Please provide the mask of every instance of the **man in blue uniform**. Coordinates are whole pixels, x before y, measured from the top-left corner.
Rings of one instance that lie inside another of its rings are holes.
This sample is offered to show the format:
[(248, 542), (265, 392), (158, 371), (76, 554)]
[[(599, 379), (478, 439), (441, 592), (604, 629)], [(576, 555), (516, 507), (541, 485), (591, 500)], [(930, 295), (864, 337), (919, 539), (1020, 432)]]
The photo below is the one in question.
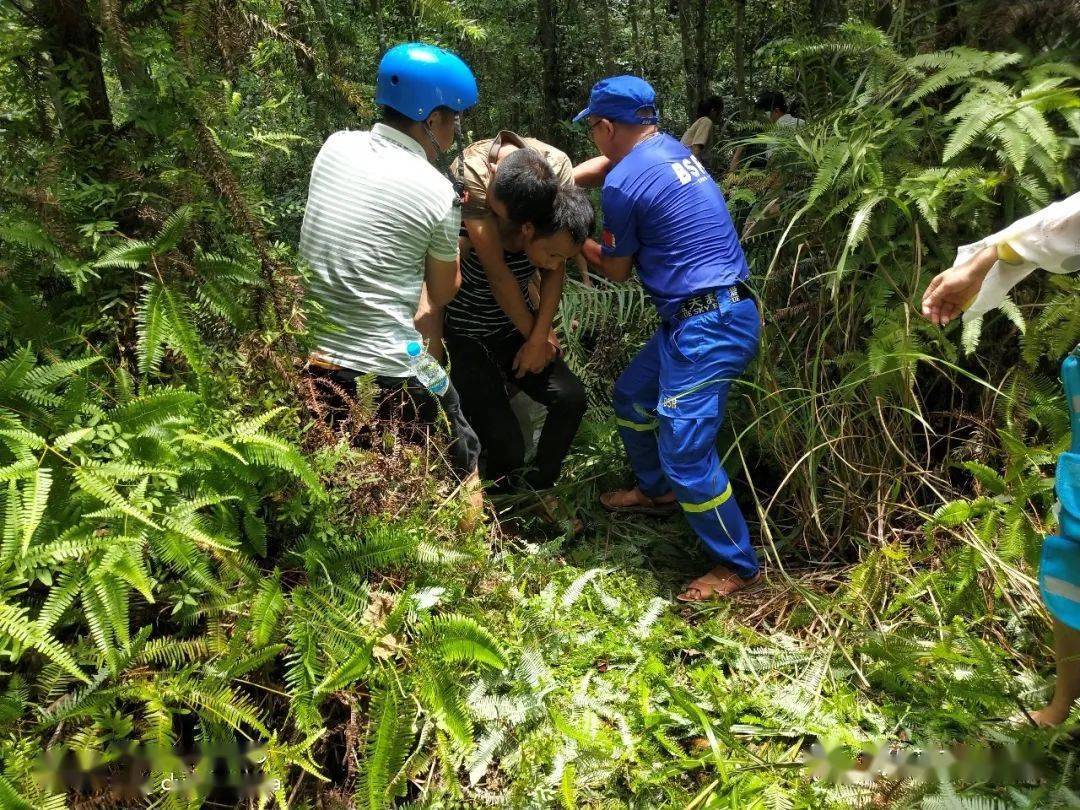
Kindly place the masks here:
[(744, 283), (749, 271), (722, 194), (695, 156), (680, 142), (658, 130), (654, 91), (646, 81), (630, 75), (601, 80), (592, 90), (589, 105), (574, 121), (587, 119), (593, 141), (608, 163), (588, 161), (577, 174), (579, 184), (606, 172), (602, 193), (604, 224), (603, 245), (587, 241), (584, 255), (611, 281), (626, 281), (634, 264), (661, 317), (662, 325), (615, 383), (614, 406), (619, 429), (637, 480), (635, 488), (605, 493), (601, 503), (612, 512), (674, 512), (680, 505), (715, 564), (711, 571), (691, 583), (679, 597), (682, 601), (703, 601), (728, 595), (755, 583), (761, 575), (746, 525), (718, 456), (716, 442), (731, 382), (742, 374), (758, 349), (760, 324), (757, 307)]

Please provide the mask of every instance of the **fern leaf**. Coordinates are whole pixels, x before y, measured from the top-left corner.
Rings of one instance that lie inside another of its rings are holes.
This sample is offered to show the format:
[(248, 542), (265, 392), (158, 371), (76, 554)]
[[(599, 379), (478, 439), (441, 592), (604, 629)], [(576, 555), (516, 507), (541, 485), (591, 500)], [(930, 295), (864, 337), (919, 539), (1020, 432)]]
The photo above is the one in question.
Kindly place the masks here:
[(155, 281), (147, 287), (137, 312), (137, 330), (138, 340), (136, 348), (137, 367), (142, 375), (149, 375), (158, 371), (162, 359), (167, 330), (167, 318), (163, 305), (164, 287)]
[(422, 680), (420, 687), (420, 696), (426, 708), (438, 718), (441, 724), (462, 749), (467, 749), (471, 747), (473, 740), (473, 724), (463, 706), (456, 686), (446, 673), (441, 671), (427, 674)]
[(108, 419), (128, 432), (134, 432), (162, 424), (172, 419), (184, 418), (185, 414), (199, 399), (199, 395), (191, 391), (176, 389), (167, 389), (146, 394), (108, 412)]
[(231, 429), (231, 435), (236, 436), (243, 436), (252, 435), (258, 433), (266, 424), (286, 410), (286, 406), (279, 406), (257, 416), (240, 422)]
[(256, 646), (260, 647), (269, 644), (272, 639), (282, 613), (285, 607), (285, 600), (281, 590), (280, 577), (276, 572), (275, 576), (266, 578), (261, 584), (252, 602), (251, 614), (253, 623), (253, 639)]
[(12, 481), (27, 478), (38, 469), (38, 464), (35, 458), (24, 461), (20, 461), (0, 468), (0, 481)]
[(10, 810), (36, 810), (35, 806), (21, 796), (10, 781), (0, 772), (0, 806)]
[(196, 373), (201, 373), (205, 368), (204, 346), (191, 319), (189, 302), (183, 294), (169, 286), (162, 284), (161, 303), (162, 309), (166, 316), (169, 328), (165, 336), (167, 343), (175, 349), (185, 358)]
[(359, 645), (343, 664), (331, 672), (315, 688), (313, 693), (317, 696), (324, 695), (342, 688), (354, 682), (364, 675), (370, 667), (372, 658), (373, 643), (367, 642)]
[(61, 643), (49, 634), (43, 631), (38, 624), (30, 620), (24, 608), (18, 608), (5, 603), (0, 603), (0, 632), (23, 646), (35, 649), (75, 678), (83, 682), (88, 682), (88, 678)]
[(61, 452), (65, 452), (78, 443), (93, 435), (95, 431), (94, 428), (81, 428), (69, 431), (62, 435), (57, 437), (53, 442), (54, 448)]
[(406, 722), (402, 714), (404, 708), (400, 703), (396, 690), (393, 686), (380, 690), (372, 699), (366, 755), (363, 764), (361, 806), (374, 810), (382, 810), (390, 806), (393, 798), (390, 793), (394, 777), (404, 765), (408, 754), (408, 746), (414, 734), (413, 721)]
[(459, 614), (448, 614), (443, 616), (433, 617), (423, 624), (420, 631), (424, 650), (430, 653), (438, 660), (446, 662), (455, 661), (484, 664), (501, 670), (507, 668), (507, 661), (503, 650), (493, 637), (473, 619)]
[(292, 474), (306, 485), (317, 495), (325, 497), (325, 492), (318, 477), (298, 451), (285, 442), (275, 437), (256, 432), (232, 437), (234, 444), (239, 445), (243, 454), (250, 463), (266, 467), (276, 468)]
[(963, 323), (961, 338), (961, 345), (965, 355), (973, 355), (977, 349), (980, 340), (983, 320), (982, 316), (980, 316), (969, 320), (965, 319)]
[(186, 205), (181, 207), (168, 217), (154, 240), (151, 248), (153, 255), (162, 255), (175, 247), (192, 219), (192, 208)]
[(237, 259), (219, 254), (199, 252), (195, 259), (195, 265), (199, 272), (216, 281), (224, 280), (246, 285), (257, 285), (260, 281), (259, 273), (248, 264)]
[(22, 389), (46, 389), (54, 386), (61, 382), (69, 379), (89, 367), (101, 361), (101, 357), (87, 357), (73, 360), (63, 361), (46, 365), (38, 366), (28, 372), (22, 384)]
[(24, 345), (10, 356), (0, 361), (0, 394), (10, 393), (20, 388), (25, 377), (34, 368), (35, 360), (34, 354), (28, 345)]
[(124, 244), (119, 245), (111, 249), (103, 256), (93, 263), (93, 268), (113, 268), (136, 269), (148, 263), (153, 255), (153, 249), (151, 244), (143, 241), (132, 240)]
[(76, 467), (73, 474), (80, 487), (93, 497), (154, 529), (161, 528), (150, 516), (132, 504), (107, 481), (101, 478), (88, 468), (84, 467)]
[(47, 468), (39, 468), (35, 475), (24, 489), (23, 494), (24, 501), (22, 514), (23, 518), (21, 552), (25, 554), (38, 527), (44, 514), (52, 483), (52, 472)]

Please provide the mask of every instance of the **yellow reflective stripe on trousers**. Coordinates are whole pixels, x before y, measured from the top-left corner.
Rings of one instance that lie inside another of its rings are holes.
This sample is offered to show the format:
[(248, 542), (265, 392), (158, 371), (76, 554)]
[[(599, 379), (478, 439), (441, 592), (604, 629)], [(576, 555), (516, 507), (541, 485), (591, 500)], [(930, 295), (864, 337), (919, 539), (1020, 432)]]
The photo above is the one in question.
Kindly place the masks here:
[(1073, 602), (1080, 603), (1080, 587), (1074, 584), (1062, 579), (1050, 576), (1044, 576), (1043, 581), (1043, 586), (1047, 593), (1066, 599)]
[(646, 423), (639, 423), (617, 417), (616, 422), (618, 426), (627, 428), (636, 431), (641, 432), (654, 431), (659, 423), (655, 420), (652, 420)]
[(730, 481), (724, 491), (719, 495), (702, 503), (693, 504), (691, 503), (681, 503), (682, 508), (688, 512), (697, 513), (704, 512), (717, 507), (721, 505), (731, 497), (732, 493), (732, 489)]

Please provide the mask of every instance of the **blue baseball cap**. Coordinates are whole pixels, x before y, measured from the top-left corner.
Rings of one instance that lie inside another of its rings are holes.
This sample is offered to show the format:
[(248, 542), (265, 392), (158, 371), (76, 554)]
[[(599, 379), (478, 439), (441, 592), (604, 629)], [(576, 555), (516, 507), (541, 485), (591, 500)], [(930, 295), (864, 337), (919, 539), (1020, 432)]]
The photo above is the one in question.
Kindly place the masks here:
[[(649, 83), (639, 77), (626, 75), (604, 78), (594, 85), (590, 94), (589, 105), (572, 120), (577, 123), (591, 115), (608, 119), (612, 121), (631, 124), (655, 124), (658, 120), (655, 101), (655, 91)], [(642, 116), (638, 113), (643, 108), (651, 108), (651, 114)]]

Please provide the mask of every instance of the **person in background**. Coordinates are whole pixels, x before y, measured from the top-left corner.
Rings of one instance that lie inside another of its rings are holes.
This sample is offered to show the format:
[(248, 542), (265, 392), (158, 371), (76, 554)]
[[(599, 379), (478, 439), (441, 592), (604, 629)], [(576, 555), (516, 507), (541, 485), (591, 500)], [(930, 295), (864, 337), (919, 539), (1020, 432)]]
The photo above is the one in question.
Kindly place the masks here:
[(699, 104), (696, 119), (685, 132), (681, 140), (682, 145), (688, 148), (695, 157), (708, 167), (709, 146), (715, 128), (722, 122), (724, 111), (724, 99), (719, 96), (710, 96)]
[[(953, 267), (935, 277), (923, 293), (922, 314), (937, 325), (945, 325), (962, 313), (965, 318), (980, 316), (1002, 304), (1009, 290), (1038, 267), (1061, 274), (1080, 270), (1080, 194), (1076, 194), (1016, 222), (1001, 231), (974, 244), (960, 247)], [(1053, 620), (1057, 678), (1053, 698), (1045, 707), (1027, 716), (1039, 726), (1062, 724), (1080, 695), (1080, 346), (1065, 359), (1062, 370), (1072, 427), (1071, 451), (1060, 454), (1054, 483), (1059, 504), (1059, 534), (1045, 537), (1039, 573), (1040, 589)]]
[(391, 48), (381, 60), (376, 79), (376, 99), (383, 117), (370, 131), (340, 131), (327, 138), (313, 165), (300, 240), (300, 254), (311, 267), (309, 295), (321, 305), (329, 327), (315, 335), (315, 348), (308, 361), (308, 372), (348, 391), (355, 391), (358, 376), (373, 374), (381, 391), (380, 412), (433, 424), (441, 405), (451, 429), (450, 465), (465, 483), (474, 510), (483, 505), (477, 469), (480, 442), (465, 418), (453, 384), (437, 399), (413, 377), (406, 352), (408, 342), (421, 340), (414, 323), (423, 285), (430, 300), (440, 306), (450, 302), (459, 288), (458, 233), (460, 226), (459, 197), (450, 179), (433, 166), (455, 142), (460, 131), (460, 114), (477, 102), (477, 86), (471, 70), (456, 55), (428, 44), (410, 43)]
[[(795, 117), (788, 112), (788, 106), (785, 95), (778, 91), (767, 90), (760, 93), (755, 100), (754, 109), (761, 122), (783, 128), (793, 128), (805, 125), (805, 120)], [(751, 167), (765, 169), (772, 154), (772, 147), (754, 145), (748, 150), (745, 145), (741, 145), (734, 150), (728, 171), (735, 171), (746, 156)]]
[[(761, 575), (748, 530), (715, 447), (731, 383), (743, 373), (758, 350), (760, 322), (757, 306), (746, 285), (749, 270), (720, 189), (686, 147), (658, 130), (655, 94), (648, 82), (629, 75), (601, 80), (593, 87), (588, 106), (574, 120), (587, 120), (593, 142), (609, 163), (602, 189), (603, 245), (589, 239), (584, 248), (587, 260), (611, 281), (627, 281), (635, 262), (641, 281), (657, 308), (662, 325), (614, 384), (614, 407), (617, 425), (636, 478), (636, 486), (603, 494), (601, 504), (611, 512), (672, 512), (681, 507), (713, 562), (712, 570), (690, 583), (678, 598), (684, 601), (705, 601), (730, 595), (757, 582)], [(604, 164), (591, 161), (577, 172), (582, 179), (594, 180), (603, 174)]]
[(755, 111), (770, 122), (778, 127), (789, 128), (798, 127), (805, 124), (804, 120), (794, 116), (789, 113), (786, 97), (781, 91), (762, 91), (755, 101)]
[[(760, 93), (755, 102), (755, 111), (766, 122), (776, 127), (788, 129), (804, 126), (805, 121), (790, 114), (784, 94), (778, 91), (765, 91)], [(779, 211), (779, 196), (775, 196), (765, 206), (757, 217), (746, 221), (741, 235), (743, 239), (748, 239), (754, 232), (762, 221), (775, 216)], [(773, 146), (754, 145), (755, 152), (749, 157), (749, 165), (756, 168), (767, 169), (775, 151)], [(768, 195), (777, 191), (781, 184), (781, 176), (779, 170), (774, 168), (762, 191), (763, 195)], [(734, 170), (742, 159), (744, 146), (740, 146), (735, 151), (728, 170)]]

